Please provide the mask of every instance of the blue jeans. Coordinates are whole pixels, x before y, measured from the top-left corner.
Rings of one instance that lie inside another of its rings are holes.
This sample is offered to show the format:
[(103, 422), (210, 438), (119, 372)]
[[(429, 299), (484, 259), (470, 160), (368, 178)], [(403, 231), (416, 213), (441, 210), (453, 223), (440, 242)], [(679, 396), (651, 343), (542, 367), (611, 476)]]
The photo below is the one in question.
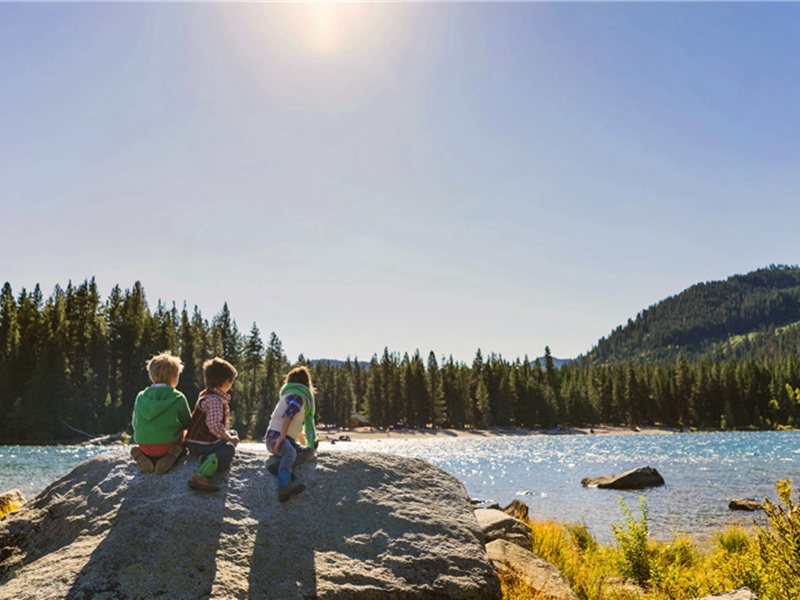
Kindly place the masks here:
[[(308, 447), (302, 446), (290, 437), (286, 437), (279, 448), (279, 457), (274, 456), (267, 462), (274, 462), (280, 460), (278, 471), (279, 485), (281, 487), (288, 485), (291, 480), (291, 474), (294, 466), (310, 461), (314, 458), (314, 449)], [(274, 445), (275, 439), (266, 439), (267, 450), (271, 452)]]
[(209, 454), (216, 454), (218, 462), (218, 470), (222, 471), (229, 467), (235, 454), (235, 447), (229, 442), (221, 439), (211, 444), (199, 444), (192, 442), (187, 442), (187, 447), (191, 455), (198, 456), (202, 459)]

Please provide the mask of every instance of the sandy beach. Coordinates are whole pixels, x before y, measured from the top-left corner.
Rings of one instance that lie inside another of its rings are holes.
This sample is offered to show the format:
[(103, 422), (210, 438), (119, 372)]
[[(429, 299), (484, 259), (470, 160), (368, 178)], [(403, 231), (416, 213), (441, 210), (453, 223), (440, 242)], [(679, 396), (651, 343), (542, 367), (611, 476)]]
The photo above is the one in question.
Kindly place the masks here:
[(369, 427), (347, 428), (332, 428), (318, 427), (318, 436), (321, 441), (337, 441), (347, 438), (351, 440), (390, 439), (423, 439), (446, 438), (490, 438), (508, 436), (561, 435), (624, 435), (679, 433), (679, 429), (661, 426), (642, 426), (635, 429), (629, 427), (601, 425), (593, 427), (560, 428), (532, 430), (524, 428), (455, 429), (381, 429)]

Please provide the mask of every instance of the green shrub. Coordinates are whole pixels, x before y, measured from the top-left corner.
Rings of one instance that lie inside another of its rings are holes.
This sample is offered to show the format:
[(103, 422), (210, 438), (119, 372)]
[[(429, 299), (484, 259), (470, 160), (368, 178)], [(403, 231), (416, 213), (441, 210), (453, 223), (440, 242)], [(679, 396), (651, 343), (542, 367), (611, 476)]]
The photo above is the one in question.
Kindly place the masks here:
[(722, 531), (714, 533), (714, 543), (719, 551), (729, 554), (741, 554), (749, 552), (752, 548), (752, 540), (747, 530), (741, 527), (730, 527)]
[(638, 503), (641, 514), (641, 519), (636, 519), (627, 505), (622, 498), (617, 499), (624, 518), (623, 521), (612, 525), (612, 531), (622, 553), (622, 572), (623, 576), (632, 578), (643, 584), (649, 580), (651, 569), (651, 552), (649, 547), (648, 510), (646, 500), (641, 496)]
[(598, 545), (596, 540), (589, 530), (585, 523), (567, 523), (565, 527), (577, 549), (582, 553), (595, 550)]
[(792, 501), (791, 495), (793, 483), (791, 479), (784, 479), (775, 484), (779, 500), (777, 504), (766, 498), (764, 507), (769, 526), (757, 527), (757, 542), (764, 569), (764, 587), (767, 597), (776, 600), (795, 600), (800, 597), (800, 505)]

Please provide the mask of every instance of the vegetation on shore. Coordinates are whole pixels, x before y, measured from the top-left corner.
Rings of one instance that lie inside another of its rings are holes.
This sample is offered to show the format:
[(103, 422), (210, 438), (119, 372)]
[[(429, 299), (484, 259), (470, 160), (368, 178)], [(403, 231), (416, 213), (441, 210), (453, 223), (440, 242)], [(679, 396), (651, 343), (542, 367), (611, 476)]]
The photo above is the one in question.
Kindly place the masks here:
[[(797, 502), (792, 499), (792, 479), (777, 482), (778, 502), (766, 501), (767, 524), (749, 528), (731, 527), (717, 533), (710, 545), (700, 546), (687, 535), (676, 535), (669, 542), (657, 542), (649, 538), (646, 503), (641, 498), (638, 516), (620, 499), (623, 520), (613, 526), (616, 545), (600, 546), (583, 524), (559, 524), (550, 520), (525, 520), (533, 529), (533, 553), (556, 565), (569, 580), (574, 591), (582, 600), (688, 600), (747, 586), (763, 600), (794, 600), (800, 596), (800, 489)], [(513, 600), (539, 600), (545, 597), (512, 576), (500, 576), (505, 599)]]
[[(716, 359), (678, 347), (674, 360), (597, 362), (597, 353), (557, 368), (548, 348), (542, 360), (510, 359), (478, 349), (471, 364), (455, 361), (453, 357), (392, 352), (387, 347), (367, 363), (355, 359), (343, 361), (309, 361), (301, 355), (296, 362), (310, 365), (319, 394), (318, 421), (346, 427), (356, 411), (376, 427), (439, 428), (525, 427), (530, 429), (603, 423), (628, 426), (659, 423), (669, 426), (723, 429), (797, 427), (800, 423), (800, 358), (794, 345), (781, 344), (762, 351)], [(124, 291), (117, 285), (103, 301), (93, 280), (56, 289), (46, 299), (39, 287), (14, 293), (9, 282), (0, 289), (0, 390), (0, 443), (62, 440), (73, 435), (71, 428), (95, 434), (128, 430), (135, 395), (149, 383), (143, 364), (153, 354), (167, 349), (181, 357), (186, 367), (178, 386), (193, 403), (202, 386), (201, 365), (209, 356), (221, 356), (235, 364), (239, 371), (232, 404), (233, 426), (245, 437), (263, 434), (269, 411), (290, 362), (275, 332), (265, 342), (255, 322), (246, 335), (240, 332), (226, 304), (209, 322), (199, 311), (158, 302), (152, 311), (139, 281)], [(758, 322), (766, 329), (793, 317), (794, 281), (800, 279), (800, 269), (778, 267), (744, 277), (749, 296), (741, 285), (714, 288), (713, 301), (728, 292), (737, 294), (726, 301), (726, 316), (739, 303), (746, 312), (748, 329)], [(633, 323), (647, 340), (642, 318), (652, 330), (654, 318), (649, 314)], [(783, 285), (772, 294), (769, 285)], [(679, 318), (670, 310), (671, 322)]]

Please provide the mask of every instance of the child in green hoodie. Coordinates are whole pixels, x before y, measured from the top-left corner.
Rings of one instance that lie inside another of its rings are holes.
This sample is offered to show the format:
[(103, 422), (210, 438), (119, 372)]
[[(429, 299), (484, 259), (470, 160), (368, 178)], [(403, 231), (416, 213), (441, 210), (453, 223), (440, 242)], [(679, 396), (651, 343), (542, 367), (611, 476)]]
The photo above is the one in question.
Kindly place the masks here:
[(185, 452), (185, 437), (191, 415), (186, 397), (176, 389), (183, 365), (179, 358), (166, 351), (151, 358), (146, 365), (152, 385), (139, 393), (135, 401), (132, 424), (134, 432), (134, 440), (138, 445), (131, 448), (131, 454), (140, 470), (145, 473), (166, 473)]

